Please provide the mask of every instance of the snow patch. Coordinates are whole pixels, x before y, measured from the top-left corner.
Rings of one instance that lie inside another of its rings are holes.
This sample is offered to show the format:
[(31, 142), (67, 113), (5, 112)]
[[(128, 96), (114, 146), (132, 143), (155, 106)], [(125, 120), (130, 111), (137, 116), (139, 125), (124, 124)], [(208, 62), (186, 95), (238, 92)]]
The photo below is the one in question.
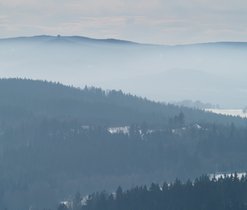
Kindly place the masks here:
[(127, 134), (125, 135), (129, 134), (130, 127), (128, 126), (125, 126), (121, 127), (112, 127), (108, 128), (108, 132), (110, 132), (112, 134), (118, 134), (122, 133), (123, 134)]

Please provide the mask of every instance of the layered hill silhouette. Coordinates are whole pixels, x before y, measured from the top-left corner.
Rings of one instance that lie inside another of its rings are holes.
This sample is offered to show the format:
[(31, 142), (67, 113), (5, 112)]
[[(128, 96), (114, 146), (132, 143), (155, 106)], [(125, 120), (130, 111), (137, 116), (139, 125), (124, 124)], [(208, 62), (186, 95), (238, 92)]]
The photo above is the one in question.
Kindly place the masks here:
[(245, 125), (246, 121), (240, 118), (227, 116), (222, 116), (200, 110), (177, 106), (170, 104), (160, 103), (148, 100), (148, 99), (123, 93), (121, 90), (110, 90), (106, 91), (99, 88), (89, 87), (86, 86), (82, 89), (63, 85), (59, 83), (55, 83), (43, 81), (37, 81), (25, 79), (0, 79), (0, 115), (2, 120), (13, 122), (25, 119), (46, 118), (51, 119), (56, 118), (66, 120), (77, 120), (83, 124), (118, 126), (122, 126), (147, 122), (151, 125), (158, 126), (167, 125), (170, 119), (176, 117), (181, 111), (185, 115), (187, 123), (198, 123), (203, 122), (229, 124), (233, 122), (237, 125)]
[(245, 60), (247, 48), (247, 44), (243, 42), (225, 42), (170, 46), (141, 44), (127, 41), (112, 39), (95, 39), (77, 36), (44, 36), (11, 38), (0, 40), (1, 49), (0, 52), (0, 77), (16, 77), (46, 80), (58, 82), (79, 87), (87, 85), (99, 87), (106, 89), (120, 89), (125, 92), (129, 92), (158, 101), (198, 100), (208, 102), (230, 108), (241, 108), (245, 107), (246, 95), (245, 93), (247, 89), (245, 80), (246, 74), (246, 64)]

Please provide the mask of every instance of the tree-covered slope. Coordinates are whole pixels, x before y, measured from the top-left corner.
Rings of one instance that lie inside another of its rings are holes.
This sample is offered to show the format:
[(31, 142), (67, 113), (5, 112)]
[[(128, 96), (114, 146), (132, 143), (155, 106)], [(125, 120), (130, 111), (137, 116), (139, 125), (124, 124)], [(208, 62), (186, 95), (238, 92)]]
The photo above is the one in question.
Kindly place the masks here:
[(115, 194), (108, 194), (105, 192), (99, 193), (95, 193), (89, 196), (86, 202), (82, 205), (78, 202), (81, 200), (79, 196), (75, 199), (73, 207), (60, 205), (58, 209), (70, 209), (77, 210), (75, 209), (88, 210), (124, 210), (128, 209), (143, 210), (195, 210), (203, 210), (207, 209), (214, 210), (227, 210), (225, 209), (244, 210), (247, 208), (247, 176), (239, 177), (236, 174), (224, 177), (223, 175), (220, 179), (213, 179), (207, 176), (202, 176), (194, 181), (193, 182), (189, 180), (187, 182), (183, 183), (179, 180), (169, 184), (165, 183), (161, 186), (153, 183), (150, 187), (145, 186), (135, 187), (129, 190), (123, 191), (121, 187), (118, 188)]
[(81, 89), (65, 86), (61, 84), (48, 82), (20, 79), (0, 79), (0, 120), (7, 121), (11, 120), (15, 121), (19, 119), (40, 118), (54, 118), (76, 120), (85, 124), (118, 125), (129, 125), (135, 123), (147, 122), (150, 124), (161, 126), (167, 124), (170, 119), (183, 112), (188, 123), (194, 122), (205, 122), (230, 124), (232, 121), (237, 125), (245, 125), (246, 121), (240, 118), (221, 116), (212, 113), (208, 113), (198, 110), (175, 106), (170, 104), (157, 103), (138, 97), (123, 93), (120, 91), (104, 91), (98, 88), (87, 88)]
[(203, 173), (211, 173), (217, 171), (226, 171), (243, 170), (247, 169), (246, 159), (247, 135), (246, 120), (237, 118), (222, 116), (197, 110), (154, 102), (134, 96), (124, 94), (120, 91), (104, 91), (94, 88), (78, 89), (48, 82), (16, 79), (1, 79), (0, 85), (0, 209), (6, 208), (10, 210), (31, 208), (37, 210), (56, 206), (58, 202), (69, 199), (77, 190), (85, 195), (92, 192), (105, 189), (111, 191), (119, 185), (130, 187), (137, 184), (149, 183), (153, 181), (170, 180), (176, 177), (184, 178), (193, 177)]

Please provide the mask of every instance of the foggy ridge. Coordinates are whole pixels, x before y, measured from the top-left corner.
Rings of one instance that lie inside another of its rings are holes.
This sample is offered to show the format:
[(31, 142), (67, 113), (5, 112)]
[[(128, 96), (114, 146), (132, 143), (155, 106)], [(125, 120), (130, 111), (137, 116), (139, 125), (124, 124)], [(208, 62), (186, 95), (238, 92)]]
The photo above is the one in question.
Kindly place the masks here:
[(93, 39), (85, 37), (73, 36), (47, 36), (24, 37), (4, 39), (0, 39), (0, 77), (15, 77), (46, 80), (60, 82), (70, 85), (82, 87), (86, 85), (100, 87), (107, 89), (118, 89), (152, 99), (158, 101), (198, 100), (214, 104), (218, 104), (222, 107), (229, 108), (242, 108), (246, 106), (247, 96), (247, 85), (245, 79), (247, 75), (246, 69), (247, 63), (245, 62), (247, 50), (247, 44), (243, 42), (224, 42), (186, 45), (173, 46), (149, 45), (113, 39)]

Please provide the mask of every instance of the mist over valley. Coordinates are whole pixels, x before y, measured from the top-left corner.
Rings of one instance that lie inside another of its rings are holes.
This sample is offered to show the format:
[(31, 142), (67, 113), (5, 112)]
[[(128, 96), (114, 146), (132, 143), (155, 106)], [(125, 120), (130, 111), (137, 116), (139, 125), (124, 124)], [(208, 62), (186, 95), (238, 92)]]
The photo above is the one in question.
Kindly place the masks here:
[(58, 35), (60, 36), (45, 36), (25, 37), (5, 39), (0, 39), (0, 77), (5, 78), (14, 77), (46, 80), (58, 82), (83, 88), (85, 85), (103, 88), (104, 89), (120, 89), (125, 92), (148, 98), (156, 101), (165, 102), (179, 101), (188, 99), (193, 100), (198, 100), (215, 104), (219, 104), (222, 108), (241, 109), (245, 107), (246, 93), (247, 88), (245, 80), (246, 74), (246, 64), (245, 60), (247, 49), (247, 43), (229, 42), (168, 46), (158, 45), (142, 44), (126, 41), (111, 39), (93, 39), (84, 37), (74, 36), (67, 37)]

